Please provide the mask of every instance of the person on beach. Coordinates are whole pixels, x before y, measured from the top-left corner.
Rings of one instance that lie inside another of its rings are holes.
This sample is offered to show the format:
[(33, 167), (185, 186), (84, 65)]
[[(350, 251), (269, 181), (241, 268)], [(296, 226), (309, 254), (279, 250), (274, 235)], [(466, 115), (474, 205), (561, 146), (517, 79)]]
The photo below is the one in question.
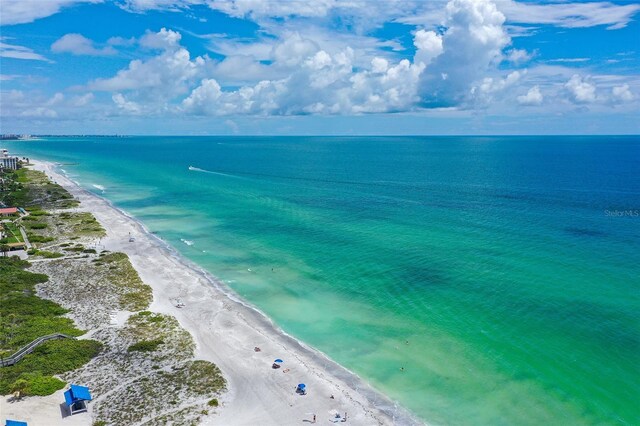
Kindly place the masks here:
[(313, 423), (316, 423), (316, 414), (313, 414)]

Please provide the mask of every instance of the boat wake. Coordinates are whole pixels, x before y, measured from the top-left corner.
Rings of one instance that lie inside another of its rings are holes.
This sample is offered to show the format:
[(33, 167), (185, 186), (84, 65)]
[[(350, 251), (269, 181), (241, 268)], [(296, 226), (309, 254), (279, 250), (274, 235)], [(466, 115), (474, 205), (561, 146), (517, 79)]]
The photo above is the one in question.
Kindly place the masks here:
[(188, 170), (193, 171), (204, 173), (217, 175), (234, 178), (239, 179), (243, 179), (242, 177), (233, 175), (231, 174), (224, 173), (206, 170), (192, 166), (188, 166)]

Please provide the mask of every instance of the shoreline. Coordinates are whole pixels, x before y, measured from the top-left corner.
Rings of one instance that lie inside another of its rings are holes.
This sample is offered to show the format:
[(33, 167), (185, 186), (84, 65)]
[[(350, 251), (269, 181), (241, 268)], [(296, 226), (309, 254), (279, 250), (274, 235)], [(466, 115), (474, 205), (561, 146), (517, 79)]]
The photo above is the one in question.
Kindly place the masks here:
[[(320, 421), (329, 417), (332, 410), (348, 413), (349, 424), (411, 425), (424, 424), (408, 411), (376, 390), (354, 373), (333, 361), (328, 356), (286, 333), (256, 307), (245, 301), (213, 275), (184, 256), (171, 245), (149, 231), (142, 222), (116, 207), (108, 200), (83, 188), (58, 170), (59, 165), (36, 159), (34, 169), (42, 171), (82, 202), (79, 209), (91, 212), (106, 229), (108, 234), (103, 243), (106, 249), (126, 253), (143, 280), (153, 288), (154, 298), (150, 310), (175, 316), (196, 341), (196, 357), (216, 363), (228, 382), (228, 390), (222, 397), (220, 414), (208, 417), (204, 424), (298, 424), (316, 413)], [(283, 358), (290, 373), (282, 374), (282, 370), (272, 370), (270, 366), (273, 358)], [(299, 381), (307, 384), (310, 393), (302, 398), (292, 391)], [(176, 307), (178, 298), (186, 305), (182, 308)], [(135, 238), (135, 242), (128, 242), (129, 233)], [(261, 348), (261, 352), (253, 352), (256, 346)]]

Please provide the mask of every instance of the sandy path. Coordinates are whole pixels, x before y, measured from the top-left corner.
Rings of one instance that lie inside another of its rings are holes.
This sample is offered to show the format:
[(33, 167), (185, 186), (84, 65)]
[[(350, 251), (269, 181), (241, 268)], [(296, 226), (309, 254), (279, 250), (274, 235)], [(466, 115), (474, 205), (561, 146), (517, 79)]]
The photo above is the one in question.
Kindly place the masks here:
[[(301, 344), (275, 328), (265, 316), (237, 301), (233, 295), (229, 296), (228, 290), (189, 262), (168, 249), (165, 244), (149, 233), (137, 222), (111, 206), (107, 201), (83, 190), (64, 176), (56, 172), (51, 163), (37, 162), (36, 169), (45, 171), (53, 180), (62, 185), (81, 201), (80, 210), (90, 211), (105, 228), (108, 235), (101, 243), (109, 250), (125, 252), (143, 280), (153, 288), (154, 298), (151, 310), (172, 315), (192, 334), (197, 344), (196, 357), (213, 362), (219, 366), (228, 382), (229, 391), (221, 398), (221, 408), (207, 418), (206, 424), (219, 425), (307, 425), (315, 412), (319, 424), (329, 424), (332, 410), (348, 414), (348, 425), (416, 424), (415, 419), (346, 370), (329, 360), (318, 352)], [(270, 369), (274, 358), (284, 358), (288, 372)], [(310, 391), (302, 397), (294, 392), (296, 384), (304, 382)], [(185, 306), (180, 308), (175, 307), (176, 299), (181, 299)], [(129, 242), (129, 233), (135, 238), (135, 242)], [(255, 346), (261, 347), (260, 353), (253, 350)]]

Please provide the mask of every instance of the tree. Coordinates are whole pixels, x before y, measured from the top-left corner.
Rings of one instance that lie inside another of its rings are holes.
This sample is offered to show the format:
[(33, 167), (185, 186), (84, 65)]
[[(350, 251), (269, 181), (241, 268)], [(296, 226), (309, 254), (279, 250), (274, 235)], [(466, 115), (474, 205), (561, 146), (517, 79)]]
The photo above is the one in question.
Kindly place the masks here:
[(4, 244), (0, 244), (0, 250), (3, 254), (3, 257), (7, 257), (7, 252), (9, 252), (11, 248), (8, 245)]

